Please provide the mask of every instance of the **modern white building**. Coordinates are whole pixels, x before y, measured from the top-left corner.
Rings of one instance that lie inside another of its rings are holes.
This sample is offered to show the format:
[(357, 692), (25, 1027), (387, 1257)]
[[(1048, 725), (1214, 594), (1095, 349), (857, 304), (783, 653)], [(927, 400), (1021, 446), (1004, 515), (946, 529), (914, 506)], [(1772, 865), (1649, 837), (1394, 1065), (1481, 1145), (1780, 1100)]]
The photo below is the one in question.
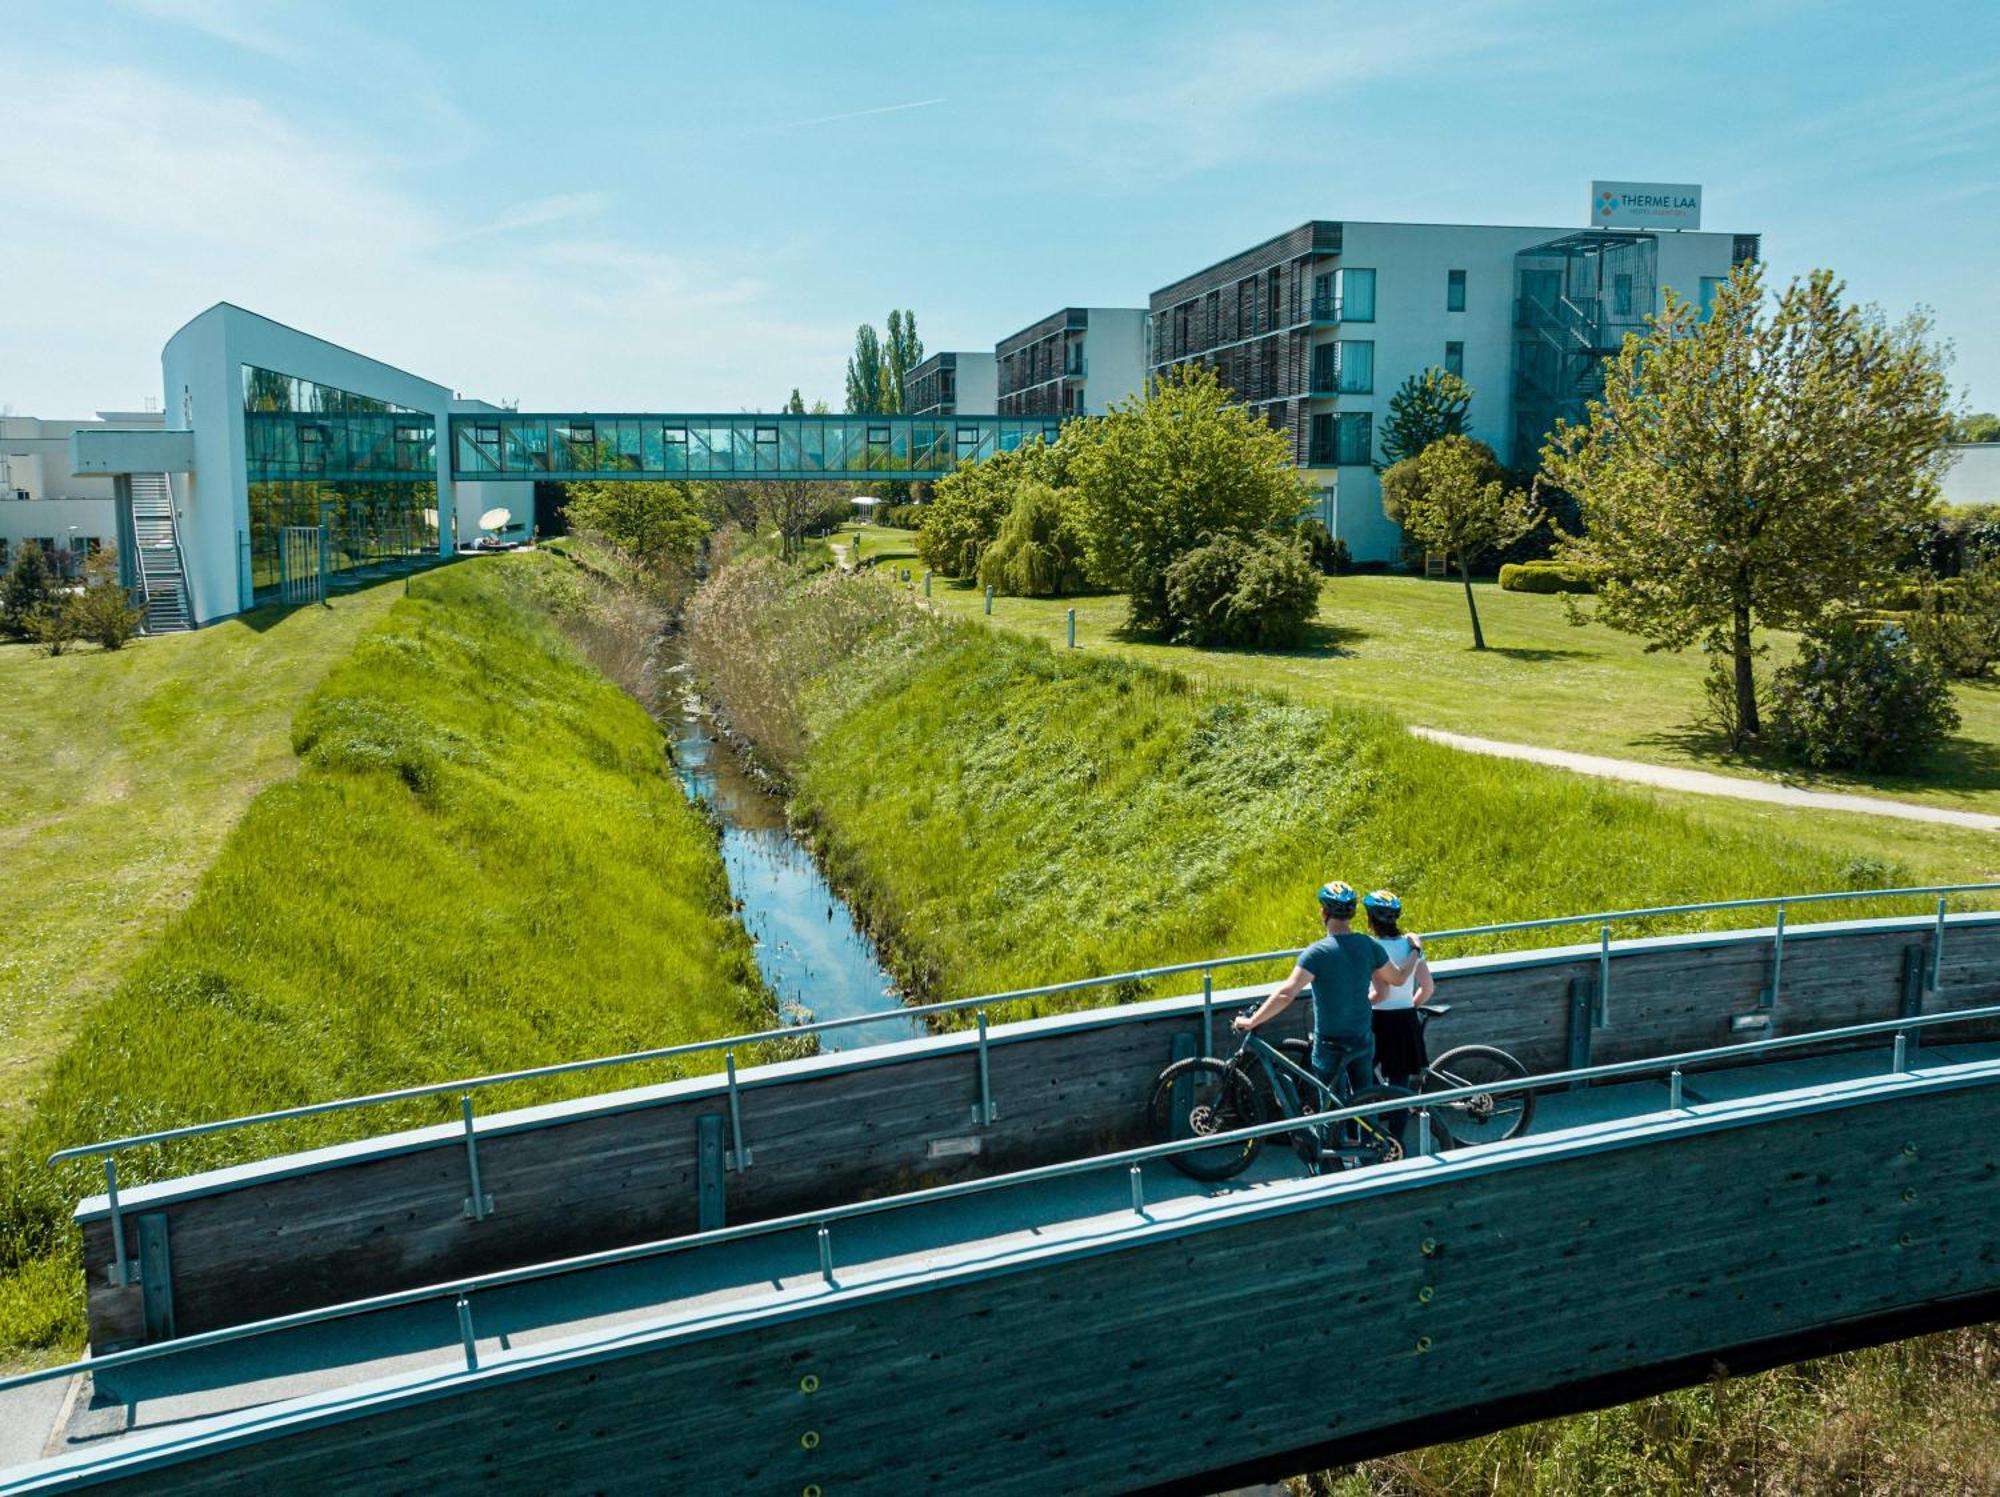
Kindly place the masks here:
[(15, 416), (0, 417), (0, 572), (9, 566), (24, 542), (34, 541), (59, 570), (72, 573), (86, 556), (108, 545), (121, 547), (121, 561), (130, 546), (121, 532), (115, 480), (107, 476), (78, 476), (70, 471), (71, 434), (80, 430), (159, 430), (164, 422), (160, 412), (101, 411), (94, 420), (54, 420)]
[(945, 351), (930, 355), (906, 376), (906, 413), (918, 416), (952, 416), (961, 411), (974, 414), (990, 414), (998, 411), (996, 357), (991, 351)]
[(1516, 227), (1313, 220), (1160, 288), (1150, 296), (1153, 373), (1190, 361), (1206, 365), (1291, 440), (1294, 461), (1320, 491), (1319, 512), (1357, 561), (1398, 561), (1401, 532), (1382, 512), (1378, 465), (1382, 460), (1378, 434), (1391, 398), (1405, 379), (1435, 365), (1461, 375), (1473, 389), (1467, 429), (1513, 467), (1529, 467), (1557, 415), (1575, 418), (1602, 381), (1602, 359), (1661, 307), (1666, 288), (1706, 305), (1735, 264), (1758, 257), (1757, 235), (1617, 228)]
[(482, 510), (512, 505), (511, 533), (526, 534), (532, 495), (517, 484), (454, 483), (448, 452), (439, 438), (452, 411), (495, 410), (482, 402), (459, 400), (448, 388), (223, 302), (174, 333), (161, 354), (166, 409), (145, 428), (122, 420), (78, 426), (69, 433), (68, 470), (76, 482), (107, 490), (110, 507), (136, 557), (135, 575), (152, 627), (198, 626), (340, 574), (373, 575), (452, 550), (457, 536), (476, 537)]
[[(1115, 403), (1143, 389), (1147, 378), (1148, 316), (1144, 308), (1065, 307), (1001, 340), (995, 347), (998, 413), (1010, 416), (1058, 416), (1101, 415)], [(978, 409), (962, 398), (960, 410)]]

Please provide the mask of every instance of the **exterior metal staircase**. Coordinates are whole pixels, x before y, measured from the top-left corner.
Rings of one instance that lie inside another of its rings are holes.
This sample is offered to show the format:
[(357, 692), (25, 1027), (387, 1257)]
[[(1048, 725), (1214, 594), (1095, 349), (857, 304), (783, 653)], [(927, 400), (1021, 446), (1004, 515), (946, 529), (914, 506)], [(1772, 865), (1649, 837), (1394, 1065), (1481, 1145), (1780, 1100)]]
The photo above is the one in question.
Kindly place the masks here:
[(135, 550), (133, 574), (143, 611), (145, 632), (152, 634), (183, 631), (194, 627), (186, 571), (178, 536), (171, 485), (165, 473), (134, 474), (129, 477)]

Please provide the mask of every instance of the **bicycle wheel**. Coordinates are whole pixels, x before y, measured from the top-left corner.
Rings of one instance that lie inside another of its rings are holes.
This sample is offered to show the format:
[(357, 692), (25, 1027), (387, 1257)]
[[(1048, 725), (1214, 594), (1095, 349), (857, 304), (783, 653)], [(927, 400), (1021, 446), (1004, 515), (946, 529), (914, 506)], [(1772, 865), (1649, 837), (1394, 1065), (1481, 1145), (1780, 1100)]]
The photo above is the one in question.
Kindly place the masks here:
[[(1383, 1113), (1365, 1117), (1344, 1120), (1334, 1126), (1339, 1132), (1333, 1150), (1348, 1169), (1392, 1162), (1404, 1158), (1405, 1150), (1397, 1131), (1398, 1120), (1407, 1120), (1408, 1114)], [(1416, 1094), (1404, 1087), (1376, 1086), (1361, 1090), (1341, 1103), (1342, 1107), (1360, 1107), (1376, 1103), (1415, 1098)]]
[[(1482, 1091), (1471, 1097), (1439, 1104), (1430, 1109), (1435, 1128), (1442, 1134), (1441, 1145), (1491, 1143), (1516, 1136), (1527, 1129), (1533, 1113), (1534, 1095), (1524, 1090), (1494, 1095)], [(1431, 1063), (1421, 1079), (1420, 1092), (1428, 1093), (1472, 1087), (1498, 1087), (1529, 1075), (1526, 1068), (1509, 1053), (1492, 1046), (1466, 1045), (1451, 1050)]]
[[(1163, 1143), (1251, 1127), (1266, 1120), (1263, 1099), (1244, 1072), (1212, 1057), (1197, 1057), (1172, 1064), (1161, 1073), (1148, 1111), (1153, 1141)], [(1189, 1150), (1170, 1156), (1173, 1165), (1192, 1178), (1209, 1182), (1226, 1179), (1246, 1169), (1262, 1145), (1261, 1137), (1220, 1144), (1212, 1149)]]

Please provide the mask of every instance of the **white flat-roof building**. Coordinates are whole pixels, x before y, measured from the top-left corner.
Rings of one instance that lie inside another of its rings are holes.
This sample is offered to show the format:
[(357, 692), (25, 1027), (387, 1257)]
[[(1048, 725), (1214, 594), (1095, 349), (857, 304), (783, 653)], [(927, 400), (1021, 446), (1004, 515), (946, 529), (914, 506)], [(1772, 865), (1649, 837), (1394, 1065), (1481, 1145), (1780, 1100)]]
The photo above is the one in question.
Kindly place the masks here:
[(121, 533), (116, 481), (110, 476), (73, 474), (70, 461), (71, 435), (78, 430), (160, 430), (164, 418), (159, 411), (100, 411), (94, 420), (64, 420), (0, 415), (0, 572), (9, 567), (23, 542), (35, 541), (59, 570), (72, 574), (85, 556), (104, 546), (120, 546), (122, 554), (130, 550), (130, 541)]
[[(1000, 340), (995, 347), (998, 413), (1011, 416), (1053, 415), (1062, 417), (1103, 414), (1115, 403), (1144, 389), (1147, 373), (1147, 314), (1144, 308), (1066, 307)], [(962, 411), (974, 408), (960, 401)]]
[(1311, 221), (1161, 288), (1151, 295), (1153, 373), (1190, 361), (1206, 365), (1290, 439), (1294, 462), (1320, 490), (1320, 514), (1358, 561), (1397, 561), (1401, 531), (1381, 512), (1378, 430), (1404, 378), (1436, 365), (1461, 375), (1473, 389), (1467, 429), (1513, 467), (1529, 467), (1557, 415), (1579, 418), (1587, 397), (1602, 385), (1602, 359), (1662, 306), (1665, 288), (1705, 304), (1737, 263), (1758, 257), (1757, 235), (1677, 231)]
[(996, 357), (991, 351), (945, 351), (929, 355), (906, 378), (906, 413), (918, 416), (951, 416), (963, 412), (969, 414), (993, 414), (998, 412)]

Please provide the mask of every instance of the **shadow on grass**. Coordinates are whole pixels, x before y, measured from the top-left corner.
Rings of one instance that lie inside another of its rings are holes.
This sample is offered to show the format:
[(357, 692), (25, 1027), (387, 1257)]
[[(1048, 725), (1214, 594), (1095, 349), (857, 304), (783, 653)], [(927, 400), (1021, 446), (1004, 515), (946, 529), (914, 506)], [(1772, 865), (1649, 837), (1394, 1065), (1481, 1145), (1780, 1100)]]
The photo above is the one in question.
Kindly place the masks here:
[(1579, 660), (1591, 660), (1599, 658), (1599, 652), (1585, 649), (1513, 647), (1488, 645), (1485, 653), (1525, 662), (1545, 662)]
[(1906, 774), (1853, 771), (1820, 772), (1795, 762), (1773, 748), (1730, 749), (1721, 734), (1705, 726), (1691, 723), (1633, 738), (1634, 745), (1672, 750), (1694, 761), (1694, 767), (1756, 771), (1804, 788), (1842, 789), (1860, 787), (1893, 794), (1919, 790), (1955, 790), (1969, 793), (2000, 790), (2000, 745), (1959, 735), (1949, 739), (1919, 767)]

